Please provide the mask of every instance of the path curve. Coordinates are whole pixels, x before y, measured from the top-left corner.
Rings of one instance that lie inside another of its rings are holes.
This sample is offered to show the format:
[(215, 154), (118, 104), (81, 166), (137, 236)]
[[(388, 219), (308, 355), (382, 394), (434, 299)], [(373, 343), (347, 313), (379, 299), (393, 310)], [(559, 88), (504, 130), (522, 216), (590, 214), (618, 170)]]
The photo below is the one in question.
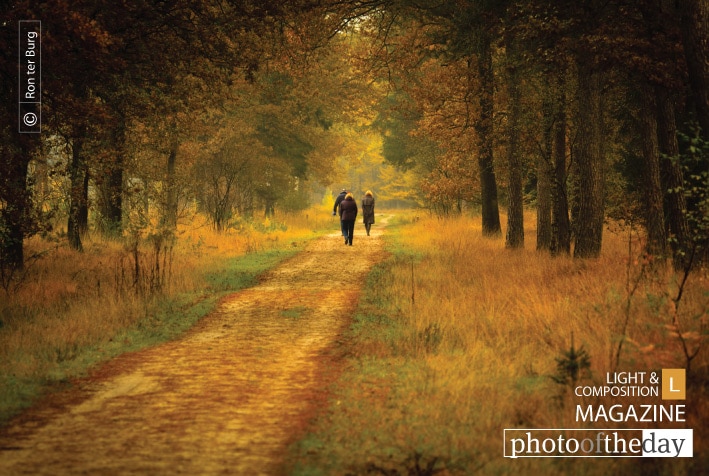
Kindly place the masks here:
[(310, 242), (304, 250), (264, 276), (259, 285), (232, 295), (180, 339), (115, 359), (74, 389), (58, 394), (20, 416), (0, 433), (0, 475), (43, 474), (282, 474), (285, 449), (302, 434), (308, 422), (325, 402), (327, 385), (336, 377), (337, 363), (336, 346), (355, 308), (364, 279), (372, 265), (383, 258), (381, 228), (373, 229), (369, 238), (358, 223), (353, 246), (346, 246), (336, 233)]

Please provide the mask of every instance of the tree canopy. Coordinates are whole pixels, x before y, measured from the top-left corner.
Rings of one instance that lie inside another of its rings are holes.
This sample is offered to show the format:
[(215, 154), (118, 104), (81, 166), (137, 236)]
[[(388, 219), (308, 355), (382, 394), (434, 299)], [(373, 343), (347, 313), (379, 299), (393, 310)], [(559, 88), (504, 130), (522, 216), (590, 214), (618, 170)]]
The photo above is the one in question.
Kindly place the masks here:
[[(673, 254), (677, 266), (685, 265), (689, 255), (706, 253), (706, 187), (709, 110), (707, 58), (709, 11), (700, 0), (648, 2), (595, 1), (563, 2), (360, 0), (261, 2), (248, 0), (150, 1), (9, 1), (0, 8), (0, 79), (3, 84), (0, 201), (0, 260), (4, 266), (23, 266), (23, 240), (36, 233), (65, 228), (67, 242), (77, 250), (89, 228), (114, 236), (154, 227), (173, 228), (188, 213), (204, 213), (219, 231), (255, 214), (309, 207), (332, 189), (373, 190), (382, 203), (408, 203), (442, 214), (480, 212), (484, 234), (501, 234), (499, 205), (507, 208), (506, 245), (524, 247), (523, 208), (537, 208), (537, 247), (582, 257), (599, 256), (605, 222), (610, 216), (644, 224), (648, 234), (648, 254)], [(17, 133), (17, 25), (20, 20), (42, 21), (42, 134)]]

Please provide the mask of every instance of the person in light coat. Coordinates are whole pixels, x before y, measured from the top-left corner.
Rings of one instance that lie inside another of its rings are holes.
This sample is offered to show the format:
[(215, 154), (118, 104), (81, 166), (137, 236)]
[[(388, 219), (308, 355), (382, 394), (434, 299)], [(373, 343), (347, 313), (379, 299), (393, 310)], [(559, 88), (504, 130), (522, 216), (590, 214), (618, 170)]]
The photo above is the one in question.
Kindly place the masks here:
[(368, 190), (362, 200), (362, 205), (363, 221), (366, 230), (367, 236), (370, 236), (371, 225), (375, 223), (374, 213), (375, 201), (372, 192)]

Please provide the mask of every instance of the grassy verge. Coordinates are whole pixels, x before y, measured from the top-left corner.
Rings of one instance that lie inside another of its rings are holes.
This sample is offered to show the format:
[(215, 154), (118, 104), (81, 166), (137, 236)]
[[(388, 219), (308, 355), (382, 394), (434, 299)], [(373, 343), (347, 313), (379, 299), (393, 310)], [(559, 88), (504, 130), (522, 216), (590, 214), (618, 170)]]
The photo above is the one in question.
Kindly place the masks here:
[[(330, 405), (312, 425), (312, 431), (292, 448), (292, 474), (300, 475), (375, 474), (620, 474), (695, 474), (707, 465), (709, 456), (701, 443), (707, 436), (706, 387), (709, 358), (700, 335), (707, 310), (706, 269), (693, 276), (679, 311), (672, 304), (679, 278), (667, 269), (650, 269), (627, 250), (626, 235), (608, 233), (602, 258), (585, 262), (562, 257), (554, 259), (532, 250), (506, 251), (503, 239), (482, 239), (479, 227), (466, 220), (424, 220), (390, 227), (386, 241), (391, 257), (372, 271), (349, 332), (345, 371), (333, 388)], [(694, 459), (646, 458), (542, 458), (508, 459), (503, 457), (503, 429), (508, 428), (694, 428)], [(659, 398), (637, 399), (578, 397), (573, 392), (576, 385), (603, 385), (607, 371), (658, 371), (662, 368), (685, 368), (688, 363), (671, 322), (676, 321), (699, 354), (692, 360), (687, 389), (687, 423), (576, 422), (576, 405), (663, 404)], [(589, 358), (587, 365), (577, 358), (568, 359), (572, 338), (577, 352), (581, 347)], [(638, 251), (642, 244), (631, 240), (631, 248)]]
[[(132, 265), (131, 252), (118, 243), (97, 239), (89, 242), (83, 255), (60, 247), (53, 250), (46, 259), (36, 264), (16, 292), (0, 297), (0, 424), (30, 405), (46, 392), (66, 385), (71, 378), (85, 375), (89, 368), (123, 353), (145, 348), (177, 337), (214, 308), (218, 300), (227, 294), (253, 285), (261, 274), (298, 252), (304, 243), (321, 235), (324, 228), (301, 227), (285, 231), (218, 235), (203, 231), (192, 238), (186, 231), (178, 241), (170, 258), (170, 274), (161, 293), (143, 295), (126, 288), (124, 276)], [(151, 260), (150, 248), (141, 252), (141, 264)], [(39, 247), (47, 244), (36, 241), (30, 245)]]

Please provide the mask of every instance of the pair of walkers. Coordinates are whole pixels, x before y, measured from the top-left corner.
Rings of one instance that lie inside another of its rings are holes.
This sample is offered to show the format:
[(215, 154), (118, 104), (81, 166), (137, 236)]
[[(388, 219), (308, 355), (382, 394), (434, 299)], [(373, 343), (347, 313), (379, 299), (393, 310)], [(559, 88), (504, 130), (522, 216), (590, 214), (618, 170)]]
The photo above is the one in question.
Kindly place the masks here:
[[(339, 214), (341, 222), (341, 229), (345, 245), (352, 246), (354, 226), (358, 213), (358, 209), (357, 204), (352, 194), (343, 189), (337, 197), (333, 210), (333, 215), (336, 215), (339, 207)], [(371, 226), (374, 222), (374, 199), (371, 191), (367, 191), (362, 201), (363, 221), (368, 237), (370, 234)]]

